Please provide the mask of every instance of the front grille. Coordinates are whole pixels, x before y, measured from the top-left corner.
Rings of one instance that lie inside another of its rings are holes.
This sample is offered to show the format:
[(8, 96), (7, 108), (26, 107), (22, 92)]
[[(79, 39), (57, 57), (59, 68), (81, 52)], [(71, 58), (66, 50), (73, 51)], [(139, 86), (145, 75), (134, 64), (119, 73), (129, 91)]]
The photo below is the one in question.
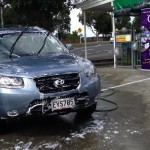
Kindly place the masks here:
[(37, 87), (41, 93), (55, 93), (60, 92), (67, 91), (75, 89), (79, 86), (80, 82), (80, 78), (78, 73), (70, 73), (72, 74), (67, 74), (51, 76), (48, 76), (36, 78), (34, 80), (36, 84)]

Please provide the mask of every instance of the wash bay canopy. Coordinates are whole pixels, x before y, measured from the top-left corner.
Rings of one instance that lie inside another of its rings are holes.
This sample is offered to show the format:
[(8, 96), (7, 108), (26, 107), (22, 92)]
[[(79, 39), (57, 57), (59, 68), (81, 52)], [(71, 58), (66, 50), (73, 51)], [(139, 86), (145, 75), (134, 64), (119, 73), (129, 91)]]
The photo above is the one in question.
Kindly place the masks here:
[(143, 8), (150, 7), (150, 0), (75, 0), (74, 5), (75, 3), (77, 8), (81, 8), (84, 11), (100, 11), (115, 12), (113, 13), (117, 16), (124, 15), (139, 15), (141, 9)]

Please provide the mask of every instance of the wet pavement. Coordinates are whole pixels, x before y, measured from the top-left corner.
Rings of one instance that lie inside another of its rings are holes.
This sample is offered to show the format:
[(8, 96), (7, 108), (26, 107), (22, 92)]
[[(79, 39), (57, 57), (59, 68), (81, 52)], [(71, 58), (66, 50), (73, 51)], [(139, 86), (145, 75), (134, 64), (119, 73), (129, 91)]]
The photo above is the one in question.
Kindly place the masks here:
[[(150, 136), (150, 79), (146, 79), (150, 77), (150, 72), (146, 71), (141, 71), (140, 69), (120, 68), (115, 69), (111, 67), (96, 67), (101, 76), (101, 82), (103, 91), (101, 97), (112, 101), (118, 103), (118, 109), (114, 111), (110, 112), (95, 112), (90, 119), (82, 119), (76, 116), (75, 112), (67, 115), (43, 118), (26, 119), (9, 123), (4, 127), (0, 134), (0, 149), (4, 150), (8, 149), (17, 150), (41, 150), (45, 149), (60, 150), (125, 150), (149, 150), (150, 144), (149, 140)], [(114, 108), (115, 105), (100, 100), (97, 109), (103, 110), (108, 109)], [(108, 88), (113, 87), (114, 89), (103, 90)], [(117, 88), (118, 85), (123, 85)]]

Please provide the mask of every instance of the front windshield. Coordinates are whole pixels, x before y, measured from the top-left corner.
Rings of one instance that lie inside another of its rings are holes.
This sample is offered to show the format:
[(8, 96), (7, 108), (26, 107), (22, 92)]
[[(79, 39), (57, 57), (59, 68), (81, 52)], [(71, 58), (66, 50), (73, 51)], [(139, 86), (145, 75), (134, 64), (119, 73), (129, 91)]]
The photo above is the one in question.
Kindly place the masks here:
[[(42, 51), (41, 50), (40, 55), (47, 55), (51, 54), (64, 53), (66, 50), (66, 48), (55, 38), (49, 35), (46, 40), (45, 45), (44, 42), (44, 40), (46, 36), (46, 34), (42, 33), (24, 33), (19, 39), (16, 44), (13, 51), (13, 56), (17, 56), (20, 57), (28, 55), (37, 55), (42, 46), (43, 48)], [(14, 34), (9, 34), (4, 36), (0, 38), (0, 58), (8, 58), (10, 54), (10, 51), (11, 47), (15, 41), (18, 37), (20, 33), (12, 33)], [(43, 47), (43, 43), (44, 45), (44, 47)]]

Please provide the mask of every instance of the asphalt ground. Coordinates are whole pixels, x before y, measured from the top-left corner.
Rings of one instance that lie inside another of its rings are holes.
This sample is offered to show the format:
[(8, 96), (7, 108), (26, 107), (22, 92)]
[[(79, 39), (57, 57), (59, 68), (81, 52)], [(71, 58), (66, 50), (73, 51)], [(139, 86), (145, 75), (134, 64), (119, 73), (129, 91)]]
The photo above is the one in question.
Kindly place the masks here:
[[(76, 113), (72, 113), (68, 115), (58, 116), (47, 118), (39, 118), (23, 120), (17, 122), (9, 123), (6, 128), (0, 134), (0, 149), (7, 150), (11, 149), (14, 150), (55, 150), (123, 150), (149, 150), (150, 148), (150, 100), (150, 71), (142, 71), (141, 69), (137, 69), (123, 68), (119, 67), (115, 69), (111, 66), (106, 66), (104, 67), (100, 66), (96, 66), (97, 70), (101, 77), (101, 82), (102, 90), (101, 97), (111, 101), (117, 103), (118, 109), (114, 111), (110, 112), (95, 112), (90, 119), (83, 119), (76, 117)], [(103, 110), (115, 108), (115, 105), (112, 104), (101, 100), (98, 103), (97, 109)]]
[[(118, 150), (122, 149), (123, 150), (149, 150), (150, 148), (150, 141), (149, 143), (150, 135), (150, 80), (150, 72), (139, 69), (121, 68), (119, 67), (115, 69), (112, 67), (97, 67), (98, 72), (101, 76), (102, 91), (106, 91), (109, 89), (114, 89), (116, 93), (109, 98), (110, 99), (118, 104), (118, 109), (108, 114), (110, 120), (109, 121), (105, 128), (104, 139), (106, 139), (106, 144), (102, 149)], [(116, 134), (112, 135), (112, 132)], [(105, 138), (105, 134), (106, 136), (108, 138)], [(114, 126), (115, 125), (113, 129), (112, 125)], [(117, 129), (114, 131), (114, 128)]]

